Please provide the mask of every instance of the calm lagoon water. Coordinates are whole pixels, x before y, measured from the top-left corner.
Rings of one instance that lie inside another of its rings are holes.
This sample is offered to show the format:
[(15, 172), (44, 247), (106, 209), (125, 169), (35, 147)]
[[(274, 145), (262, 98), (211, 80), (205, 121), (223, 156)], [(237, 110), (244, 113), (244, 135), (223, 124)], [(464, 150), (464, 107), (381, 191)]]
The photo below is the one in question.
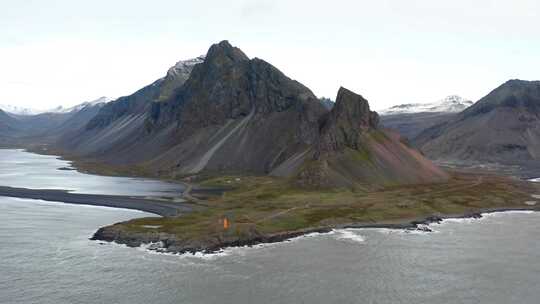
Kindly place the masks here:
[[(482, 219), (450, 220), (431, 226), (435, 233), (407, 233), (403, 231), (379, 229), (348, 229), (298, 238), (288, 242), (257, 246), (253, 248), (233, 248), (216, 255), (163, 255), (113, 244), (106, 244), (87, 240), (98, 227), (127, 219), (152, 215), (143, 212), (0, 197), (0, 303), (263, 303), (538, 303), (540, 296), (540, 213), (516, 212), (491, 214)], [(65, 179), (58, 177), (58, 185), (39, 176), (57, 174), (44, 169), (56, 170), (56, 159), (51, 157), (41, 165), (37, 176), (17, 184), (21, 187), (68, 188), (80, 191), (107, 191), (95, 185), (107, 184), (96, 176), (79, 178), (92, 180), (93, 185), (87, 188), (82, 181), (70, 185), (73, 178)], [(0, 158), (1, 174), (5, 169), (16, 173), (17, 161), (10, 167)], [(149, 188), (145, 191), (163, 191), (160, 185), (158, 190)]]
[(40, 155), (26, 152), (22, 150), (18, 150), (0, 149), (0, 185), (13, 187), (39, 189), (52, 189), (69, 190), (75, 193), (142, 196), (152, 196), (156, 195), (165, 196), (175, 196), (181, 193), (182, 189), (181, 185), (149, 179), (120, 177), (110, 177), (80, 173), (74, 170), (64, 170), (71, 168), (70, 162), (62, 160), (55, 156)]

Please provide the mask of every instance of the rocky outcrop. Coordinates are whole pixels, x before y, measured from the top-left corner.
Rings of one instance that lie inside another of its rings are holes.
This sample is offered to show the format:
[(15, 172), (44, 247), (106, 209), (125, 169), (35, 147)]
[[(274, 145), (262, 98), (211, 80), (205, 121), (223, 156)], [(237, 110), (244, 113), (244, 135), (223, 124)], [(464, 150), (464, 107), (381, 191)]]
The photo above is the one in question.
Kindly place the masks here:
[(342, 87), (338, 91), (336, 103), (332, 110), (323, 120), (321, 124), (321, 137), (318, 144), (318, 150), (325, 153), (329, 153), (339, 151), (343, 151), (345, 148), (360, 149), (363, 144), (362, 134), (370, 130), (378, 129), (379, 119), (377, 112), (370, 111), (369, 102), (360, 96)]
[(306, 159), (300, 168), (297, 177), (297, 183), (304, 187), (342, 187), (365, 188), (383, 187), (389, 185), (422, 183), (443, 181), (448, 179), (448, 175), (425, 158), (421, 154), (407, 146), (397, 134), (383, 130), (379, 128), (379, 118), (376, 112), (371, 111), (367, 100), (360, 96), (344, 88), (340, 88), (335, 105), (330, 113), (320, 119), (320, 136), (318, 142), (314, 146), (312, 156)]

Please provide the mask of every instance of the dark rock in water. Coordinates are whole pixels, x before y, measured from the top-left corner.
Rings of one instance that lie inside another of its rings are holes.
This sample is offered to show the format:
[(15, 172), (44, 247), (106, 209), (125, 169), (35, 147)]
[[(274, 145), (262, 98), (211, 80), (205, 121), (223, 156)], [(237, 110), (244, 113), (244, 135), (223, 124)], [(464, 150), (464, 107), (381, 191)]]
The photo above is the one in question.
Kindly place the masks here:
[(70, 167), (60, 167), (62, 168), (58, 168), (58, 170), (65, 171), (74, 171), (77, 169)]
[(431, 216), (426, 218), (426, 223), (436, 223), (440, 224), (443, 220), (443, 218), (439, 216)]
[(432, 232), (434, 231), (427, 226), (419, 226), (415, 229), (418, 231), (427, 232)]
[(474, 213), (470, 215), (470, 217), (475, 219), (479, 219), (483, 217), (481, 213)]

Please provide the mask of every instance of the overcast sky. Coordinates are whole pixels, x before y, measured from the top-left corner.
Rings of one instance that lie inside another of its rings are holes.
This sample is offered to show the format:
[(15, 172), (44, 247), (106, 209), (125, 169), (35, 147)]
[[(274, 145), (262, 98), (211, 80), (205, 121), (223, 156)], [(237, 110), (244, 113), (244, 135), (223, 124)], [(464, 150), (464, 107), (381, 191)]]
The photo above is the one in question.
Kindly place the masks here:
[(267, 0), (130, 1), (26, 0), (14, 1), (0, 0), (0, 103), (5, 103), (44, 109), (59, 105), (72, 105), (104, 96), (118, 97), (129, 94), (163, 76), (176, 61), (204, 54), (211, 44), (226, 39), (250, 56), (264, 59), (313, 90), (316, 95), (334, 98), (339, 86), (344, 86), (366, 97), (375, 109), (406, 102), (426, 102), (457, 94), (475, 101), (506, 80), (513, 78), (532, 80), (540, 79), (540, 1), (536, 0), (454, 0), (450, 1), (426, 0), (317, 1)]

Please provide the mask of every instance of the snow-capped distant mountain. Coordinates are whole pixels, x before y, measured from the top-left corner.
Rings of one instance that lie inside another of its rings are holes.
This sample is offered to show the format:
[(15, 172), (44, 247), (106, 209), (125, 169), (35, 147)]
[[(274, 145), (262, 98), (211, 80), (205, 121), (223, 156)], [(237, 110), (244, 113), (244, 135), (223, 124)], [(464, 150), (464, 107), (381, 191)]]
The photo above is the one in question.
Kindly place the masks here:
[(81, 110), (86, 107), (95, 105), (104, 104), (113, 100), (108, 97), (101, 97), (93, 101), (85, 102), (75, 106), (71, 107), (67, 107), (59, 106), (51, 109), (45, 110), (40, 110), (22, 107), (10, 105), (0, 105), (0, 109), (8, 113), (17, 115), (26, 116), (36, 115), (46, 113), (68, 113)]
[(397, 105), (383, 110), (377, 111), (379, 114), (384, 115), (405, 114), (410, 113), (433, 112), (442, 112), (453, 113), (460, 112), (467, 108), (473, 104), (473, 102), (456, 95), (451, 95), (437, 102), (427, 103), (414, 103)]
[(1, 104), (0, 107), (3, 111), (11, 114), (20, 115), (25, 115), (25, 116), (38, 114), (42, 112), (38, 110), (29, 108), (6, 104)]
[(112, 98), (106, 97), (101, 97), (97, 99), (92, 101), (85, 102), (75, 106), (67, 108), (60, 106), (50, 110), (44, 112), (53, 113), (64, 113), (77, 112), (85, 108), (85, 107), (99, 105), (103, 105), (113, 100)]

